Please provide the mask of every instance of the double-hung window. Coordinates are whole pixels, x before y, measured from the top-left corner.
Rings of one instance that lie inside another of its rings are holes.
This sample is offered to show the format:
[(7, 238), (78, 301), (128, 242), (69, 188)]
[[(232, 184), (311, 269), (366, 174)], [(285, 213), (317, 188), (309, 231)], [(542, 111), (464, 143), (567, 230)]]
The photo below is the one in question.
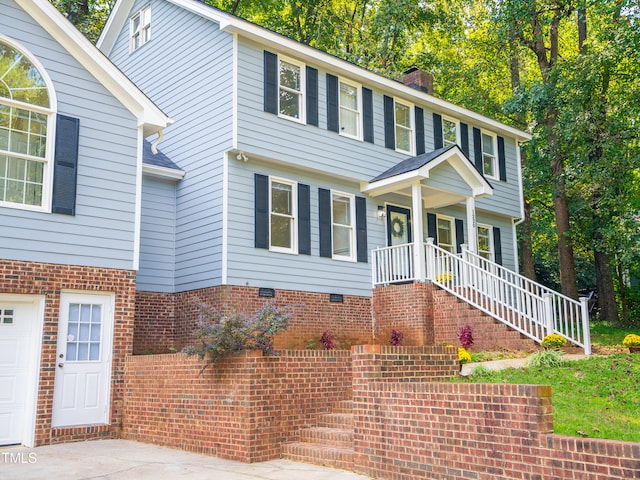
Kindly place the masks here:
[(493, 261), (493, 244), (492, 227), (487, 225), (479, 224), (477, 225), (478, 247), (478, 254), (488, 260)]
[(340, 79), (339, 84), (339, 133), (346, 136), (361, 139), (361, 101), (360, 86)]
[(355, 204), (353, 195), (336, 192), (332, 192), (331, 200), (332, 212), (332, 257), (335, 259), (355, 261), (355, 228), (354, 224), (355, 220)]
[(483, 131), (481, 136), (482, 140), (482, 158), (483, 172), (485, 176), (494, 178), (497, 177), (498, 168), (497, 163), (497, 140), (495, 135)]
[(453, 145), (459, 144), (458, 137), (458, 124), (454, 121), (446, 118), (442, 118), (442, 128), (443, 146), (446, 147)]
[(151, 7), (148, 5), (140, 10), (130, 18), (130, 51), (133, 52), (146, 43), (151, 39)]
[(282, 179), (270, 178), (270, 205), (269, 209), (270, 213), (270, 220), (269, 224), (270, 232), (270, 250), (288, 253), (297, 253), (297, 229), (296, 225), (297, 207), (297, 183)]
[(46, 82), (38, 68), (18, 49), (0, 40), (0, 204), (40, 210), (47, 208), (50, 193), (51, 159), (52, 141), (51, 134), (54, 118), (50, 95)]
[(395, 134), (396, 146), (396, 150), (400, 152), (412, 155), (414, 150), (413, 145), (413, 122), (412, 107), (408, 105), (395, 100), (394, 105)]
[(279, 105), (278, 112), (280, 116), (301, 122), (304, 121), (304, 84), (305, 86), (304, 74), (305, 70), (303, 65), (287, 59), (279, 58), (278, 78), (279, 84)]
[(454, 218), (438, 215), (437, 218), (437, 233), (438, 245), (439, 247), (452, 253), (456, 253), (456, 245), (454, 225)]

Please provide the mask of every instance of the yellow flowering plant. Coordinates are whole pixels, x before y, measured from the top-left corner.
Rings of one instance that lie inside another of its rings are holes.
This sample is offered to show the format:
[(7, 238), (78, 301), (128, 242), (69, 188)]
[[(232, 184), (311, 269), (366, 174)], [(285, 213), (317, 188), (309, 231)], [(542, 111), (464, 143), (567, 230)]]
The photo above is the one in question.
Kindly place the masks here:
[(623, 346), (627, 347), (640, 346), (640, 336), (635, 334), (627, 334), (623, 341)]
[(550, 348), (558, 347), (562, 347), (566, 345), (567, 341), (565, 338), (558, 334), (551, 334), (544, 337), (541, 343), (542, 347), (552, 347)]
[(463, 364), (467, 363), (471, 361), (471, 356), (467, 350), (459, 346), (458, 351), (458, 358), (460, 363)]

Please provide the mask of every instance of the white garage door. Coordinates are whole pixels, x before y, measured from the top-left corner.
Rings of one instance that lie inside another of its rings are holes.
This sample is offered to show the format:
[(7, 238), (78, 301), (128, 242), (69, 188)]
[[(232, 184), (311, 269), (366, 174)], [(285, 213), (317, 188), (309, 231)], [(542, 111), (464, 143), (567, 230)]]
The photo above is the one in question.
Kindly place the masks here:
[(39, 362), (39, 340), (36, 336), (38, 327), (42, 328), (39, 320), (37, 303), (13, 302), (4, 301), (0, 295), (0, 445), (23, 444), (28, 444), (32, 441), (33, 433), (36, 384), (37, 380), (37, 366)]

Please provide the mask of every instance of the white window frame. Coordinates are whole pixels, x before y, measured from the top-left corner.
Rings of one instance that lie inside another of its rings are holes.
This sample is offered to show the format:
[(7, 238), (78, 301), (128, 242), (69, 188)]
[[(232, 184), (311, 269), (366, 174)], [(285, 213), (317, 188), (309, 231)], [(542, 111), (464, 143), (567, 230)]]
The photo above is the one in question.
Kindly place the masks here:
[[(482, 130), (481, 133), (482, 164), (483, 173), (487, 178), (497, 179), (499, 174), (498, 171), (498, 156), (497, 139), (497, 135), (493, 133), (488, 131)], [(490, 136), (492, 140), (493, 154), (485, 153), (485, 148), (484, 135)], [(493, 172), (490, 174), (484, 171), (485, 155), (490, 156), (492, 160), (492, 166)]]
[[(400, 153), (404, 153), (410, 155), (414, 155), (415, 149), (415, 136), (414, 132), (415, 128), (414, 123), (414, 105), (403, 100), (394, 98), (394, 106), (393, 110), (394, 116), (394, 126), (395, 146), (395, 150)], [(410, 124), (408, 128), (406, 126), (398, 124), (396, 113), (396, 108), (398, 104), (405, 106), (409, 109), (409, 122)], [(409, 150), (404, 150), (398, 147), (398, 137), (397, 132), (398, 128), (404, 129), (409, 131)]]
[[(495, 255), (494, 251), (493, 228), (492, 226), (486, 224), (478, 223), (476, 228), (476, 232), (478, 241), (478, 255), (491, 261), (494, 261)], [(487, 229), (487, 234), (489, 249), (488, 251), (480, 251), (480, 228)], [(488, 254), (488, 257), (483, 255), (483, 252)]]
[[(331, 190), (331, 245), (332, 259), (344, 261), (356, 262), (356, 227), (355, 222), (356, 218), (355, 203), (355, 195), (341, 191)], [(334, 197), (337, 196), (349, 198), (349, 204), (351, 224), (349, 225), (341, 224), (337, 224), (334, 222), (333, 213)], [(350, 245), (350, 255), (339, 255), (334, 253), (334, 237), (335, 239), (334, 230), (335, 226), (345, 227), (350, 228), (350, 233), (349, 237)]]
[[(363, 134), (363, 129), (362, 125), (363, 121), (362, 116), (362, 87), (359, 83), (343, 78), (339, 77), (338, 82), (338, 111), (339, 133), (341, 135), (349, 138), (353, 138), (358, 140), (362, 140)], [(341, 104), (341, 85), (345, 84), (355, 88), (357, 93), (357, 109), (355, 110)], [(342, 116), (342, 110), (344, 109), (356, 114), (356, 127), (357, 131), (356, 136), (343, 131)]]
[(55, 145), (55, 125), (57, 100), (51, 79), (41, 63), (27, 50), (4, 35), (0, 34), (0, 41), (21, 53), (37, 70), (46, 86), (49, 99), (49, 108), (39, 106), (18, 101), (4, 97), (0, 97), (0, 104), (13, 108), (18, 108), (37, 113), (47, 116), (47, 129), (45, 145), (46, 151), (44, 157), (39, 157), (7, 151), (0, 151), (1, 155), (39, 162), (44, 164), (43, 171), (41, 205), (30, 205), (22, 203), (7, 202), (0, 200), (0, 207), (49, 213), (51, 209), (53, 166), (53, 160)]
[(453, 144), (448, 141), (445, 137), (445, 122), (448, 122), (454, 124), (456, 129), (456, 140), (455, 145), (461, 145), (461, 140), (460, 123), (458, 120), (448, 117), (442, 116), (442, 132), (443, 146), (446, 147)]
[(451, 239), (452, 243), (446, 245), (451, 247), (450, 253), (456, 254), (457, 246), (456, 239), (455, 222), (455, 218), (446, 215), (436, 214), (436, 229), (438, 236), (438, 246), (443, 249), (442, 245), (441, 238), (439, 230), (439, 224), (440, 220), (445, 220), (449, 222), (451, 235)]
[[(294, 181), (282, 178), (269, 176), (269, 250), (275, 252), (294, 254), (298, 254), (298, 230), (297, 226), (298, 216), (298, 183)], [(289, 218), (292, 220), (291, 225), (291, 247), (287, 248), (273, 245), (272, 242), (273, 238), (271, 230), (272, 222), (272, 216), (276, 216)], [(273, 182), (291, 186), (291, 208), (292, 212), (291, 215), (286, 215), (273, 212), (273, 207), (272, 203), (273, 197)]]
[[(306, 66), (305, 64), (284, 56), (278, 56), (278, 116), (285, 119), (300, 123), (306, 123), (306, 73)], [(298, 106), (299, 118), (293, 117), (285, 114), (281, 112), (280, 103), (280, 92), (282, 89), (291, 93), (296, 93), (296, 91), (281, 84), (280, 69), (281, 62), (285, 62), (300, 68), (300, 89), (297, 93), (299, 101)]]
[[(151, 40), (151, 5), (149, 4), (137, 11), (130, 19), (130, 53), (132, 53), (140, 48)], [(140, 19), (139, 29), (135, 29), (134, 25), (136, 19)], [(136, 41), (139, 37), (140, 43), (136, 46)]]

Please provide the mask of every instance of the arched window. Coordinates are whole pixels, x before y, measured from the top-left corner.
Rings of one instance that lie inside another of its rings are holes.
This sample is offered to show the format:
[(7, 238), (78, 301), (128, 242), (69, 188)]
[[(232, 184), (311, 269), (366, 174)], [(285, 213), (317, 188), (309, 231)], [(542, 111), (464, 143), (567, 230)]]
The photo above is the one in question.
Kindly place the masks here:
[(50, 191), (51, 152), (53, 143), (51, 138), (54, 120), (54, 100), (48, 85), (47, 77), (22, 50), (0, 37), (0, 205), (35, 207), (47, 208)]

